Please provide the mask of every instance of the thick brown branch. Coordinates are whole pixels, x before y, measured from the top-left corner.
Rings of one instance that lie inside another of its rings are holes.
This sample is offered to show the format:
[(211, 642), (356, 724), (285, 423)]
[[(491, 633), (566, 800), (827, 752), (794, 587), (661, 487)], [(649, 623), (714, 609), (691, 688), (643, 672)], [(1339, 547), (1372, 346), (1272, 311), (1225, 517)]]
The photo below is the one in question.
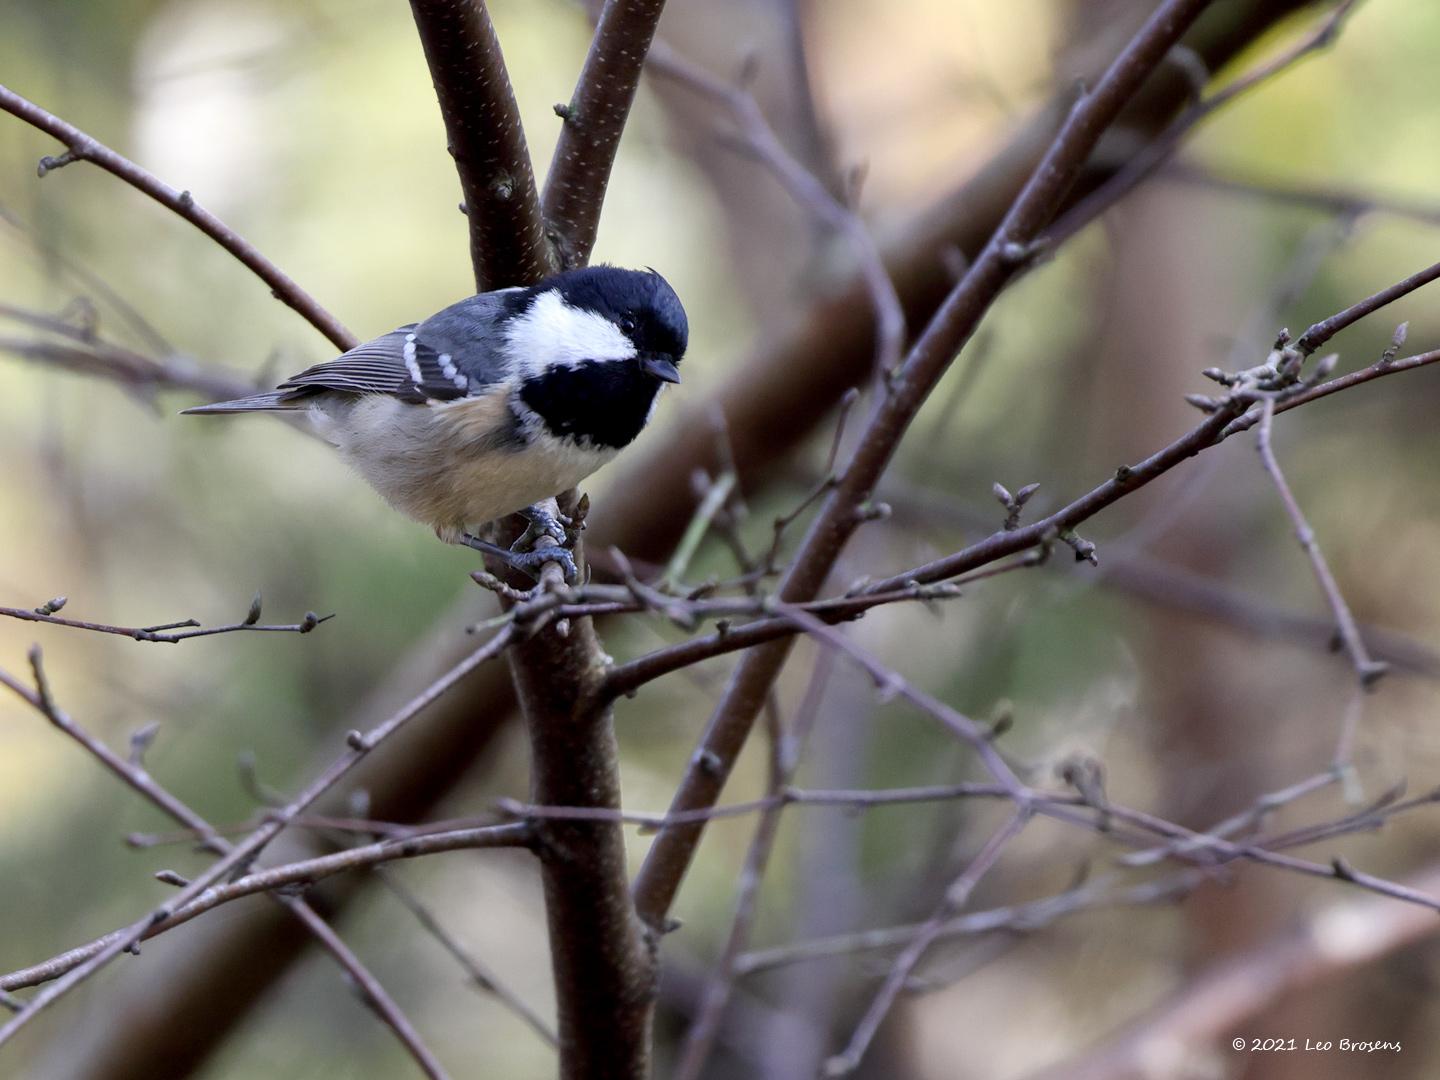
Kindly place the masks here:
[[(349, 349), (359, 340), (294, 281), (216, 216), (199, 206), (189, 192), (176, 190), (74, 126), (0, 85), (0, 108), (52, 136), (67, 147), (68, 159), (89, 161), (129, 184), (194, 225), (250, 269), (268, 285), (275, 297), (295, 310), (340, 349)], [(40, 175), (49, 170), (42, 161)]]
[(546, 181), (543, 202), (546, 225), (563, 269), (586, 264), (595, 242), (603, 203), (623, 130), (634, 99), (644, 64), (665, 0), (607, 0), (598, 21), (593, 41), (569, 104), (559, 109), (563, 124)]
[(545, 241), (535, 179), (517, 105), (493, 24), (483, 0), (411, 0), (411, 7), (439, 101), (450, 150), (459, 173), (469, 225), (470, 249), (477, 291), (529, 284), (547, 275), (552, 268)]
[[(567, 1080), (648, 1077), (653, 964), (630, 903), (623, 835), (616, 823), (559, 821), (540, 830), (535, 849), (541, 861), (557, 1000), (561, 1076)], [(548, 271), (519, 120), (492, 26), (479, 0), (412, 0), (471, 213), (474, 271), (481, 288), (532, 282)], [(509, 660), (531, 740), (533, 793), (539, 801), (612, 809), (620, 807), (618, 754), (609, 704), (593, 694), (604, 659), (589, 619), (576, 619), (565, 634), (553, 627), (518, 643)], [(567, 210), (588, 220), (592, 232), (582, 247), (560, 245), (565, 266), (584, 263), (603, 200), (605, 183), (660, 3), (654, 3), (649, 29), (633, 57), (634, 73), (626, 75), (636, 17), (631, 5), (617, 2), (607, 9), (576, 94), (588, 148), (609, 141), (609, 152), (599, 151), (604, 168), (587, 170), (574, 187), (563, 184)], [(477, 198), (495, 196), (496, 169), (502, 186), (514, 185), (523, 166), (525, 213), (498, 217), (476, 233)], [(560, 567), (552, 561), (542, 571), (541, 590), (563, 587)], [(491, 248), (508, 254), (498, 281)], [(574, 164), (591, 156), (557, 153), (557, 162)], [(621, 102), (614, 95), (627, 79), (630, 85)]]

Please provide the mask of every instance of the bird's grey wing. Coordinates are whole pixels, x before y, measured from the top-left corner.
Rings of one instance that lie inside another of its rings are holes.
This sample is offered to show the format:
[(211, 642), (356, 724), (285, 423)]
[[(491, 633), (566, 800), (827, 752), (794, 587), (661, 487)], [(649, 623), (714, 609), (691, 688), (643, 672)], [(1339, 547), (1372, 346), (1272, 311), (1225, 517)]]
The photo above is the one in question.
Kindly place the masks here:
[(456, 303), (420, 323), (407, 325), (359, 346), (326, 363), (316, 365), (280, 384), (279, 389), (300, 396), (321, 389), (357, 394), (387, 394), (412, 403), (443, 402), (457, 399), (505, 378), (507, 371), (501, 343), (492, 328), (525, 289), (515, 289), (479, 294)]
[(512, 373), (501, 328), (506, 319), (522, 311), (529, 301), (531, 291), (523, 288), (508, 288), (474, 295), (446, 308), (420, 323), (416, 329), (418, 338), (449, 358), (461, 374), (478, 386), (504, 382)]

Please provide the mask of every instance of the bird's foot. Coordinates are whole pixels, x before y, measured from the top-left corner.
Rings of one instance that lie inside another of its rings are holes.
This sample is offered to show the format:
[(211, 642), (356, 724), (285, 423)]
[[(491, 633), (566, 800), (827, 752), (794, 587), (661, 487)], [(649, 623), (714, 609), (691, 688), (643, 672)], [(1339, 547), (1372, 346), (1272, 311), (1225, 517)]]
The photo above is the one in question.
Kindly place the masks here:
[(527, 520), (527, 528), (512, 546), (511, 551), (523, 551), (532, 549), (536, 540), (543, 536), (550, 536), (561, 547), (567, 547), (572, 541), (566, 530), (575, 524), (572, 519), (560, 513), (555, 501), (551, 499), (536, 503), (518, 512)]
[[(495, 557), (513, 568), (526, 574), (538, 582), (545, 564), (553, 562), (561, 566), (566, 584), (574, 584), (578, 579), (578, 572), (573, 553), (565, 546), (549, 545), (536, 549), (525, 550), (525, 546), (534, 542), (529, 529), (509, 550), (467, 533), (461, 535), (460, 543), (473, 549)], [(547, 530), (537, 534), (554, 538), (554, 534)]]
[(512, 549), (505, 554), (504, 559), (509, 565), (524, 572), (539, 581), (542, 569), (547, 564), (552, 562), (557, 563), (562, 567), (566, 584), (575, 584), (578, 579), (578, 571), (573, 554), (569, 549), (557, 545), (544, 547), (527, 551), (517, 551)]

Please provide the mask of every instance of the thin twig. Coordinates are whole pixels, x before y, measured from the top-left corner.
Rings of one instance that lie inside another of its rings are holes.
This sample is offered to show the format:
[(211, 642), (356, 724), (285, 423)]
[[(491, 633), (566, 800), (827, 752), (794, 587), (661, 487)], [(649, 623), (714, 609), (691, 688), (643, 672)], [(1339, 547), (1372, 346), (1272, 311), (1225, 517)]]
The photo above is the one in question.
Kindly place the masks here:
[(971, 894), (980, 881), (993, 867), (1007, 846), (1025, 827), (1033, 813), (1028, 807), (1021, 807), (991, 837), (946, 891), (943, 901), (932, 916), (918, 930), (892, 964), (884, 982), (859, 1022), (845, 1050), (827, 1061), (824, 1068), (825, 1077), (837, 1077), (847, 1075), (856, 1069), (884, 1019), (925, 953), (942, 932), (947, 922), (968, 903)]
[(64, 605), (65, 598), (57, 598), (38, 609), (0, 607), (0, 616), (26, 621), (130, 638), (138, 642), (159, 643), (176, 643), (195, 638), (242, 632), (262, 632), (307, 634), (323, 623), (333, 619), (334, 615), (319, 616), (308, 612), (300, 622), (293, 624), (261, 624), (258, 593), (249, 614), (241, 621), (213, 627), (202, 627), (198, 621), (191, 619), (148, 627), (130, 627), (91, 622), (62, 617), (54, 613)]
[(261, 278), (270, 288), (273, 295), (296, 311), (341, 350), (352, 348), (359, 340), (293, 280), (232, 229), (198, 204), (189, 192), (176, 190), (79, 129), (0, 84), (0, 108), (50, 135), (65, 145), (70, 159), (88, 161), (129, 184), (198, 228)]
[[(1034, 546), (1060, 530), (1071, 529), (1202, 451), (1259, 423), (1259, 409), (1237, 414), (1240, 405), (1222, 407), (1194, 429), (1137, 464), (1124, 466), (1110, 479), (1045, 518), (1014, 531), (995, 533), (955, 553), (870, 584), (867, 588), (883, 592), (908, 582), (938, 582)], [(1277, 415), (1327, 396), (1400, 371), (1408, 371), (1440, 362), (1440, 349), (1363, 368), (1290, 395), (1275, 405)]]
[[(466, 657), (399, 710), (365, 734), (353, 732), (348, 740), (351, 749), (328, 767), (286, 806), (274, 811), (266, 823), (227, 852), (176, 894), (171, 901), (150, 911), (145, 917), (117, 932), (107, 945), (62, 975), (29, 1001), (25, 1010), (0, 1027), (0, 1044), (4, 1043), (46, 1007), (79, 985), (142, 939), (150, 929), (202, 894), (208, 887), (240, 868), (248, 866), (288, 823), (344, 777), (369, 753), (480, 665), (502, 652), (511, 641), (511, 631), (506, 627)], [(37, 687), (35, 700), (43, 703), (50, 699), (43, 683)], [(5, 684), (18, 692), (24, 690), (6, 676)]]
[(1275, 401), (1274, 397), (1266, 396), (1260, 401), (1260, 418), (1257, 428), (1257, 447), (1265, 468), (1291, 521), (1298, 542), (1307, 555), (1318, 583), (1335, 620), (1338, 632), (1363, 687), (1371, 688), (1388, 669), (1388, 665), (1371, 658), (1351, 612), (1320, 548), (1314, 533), (1286, 480), (1273, 450), (1272, 436)]
[[(83, 747), (108, 770), (178, 822), (197, 830), (206, 848), (221, 856), (222, 864), (234, 851), (200, 815), (153, 780), (143, 766), (138, 752), (129, 761), (122, 759), (68, 716), (54, 701), (38, 646), (30, 651), (35, 684), (33, 692), (0, 670), (0, 681), (48, 719), (54, 726)], [(367, 1004), (386, 1025), (391, 1028), (424, 1073), (433, 1080), (445, 1080), (446, 1074), (401, 1010), (377, 980), (317, 912), (297, 896), (275, 896), (278, 903), (290, 910), (352, 978)], [(140, 936), (132, 939), (133, 926), (66, 953), (32, 969), (0, 979), (0, 985), (9, 990), (64, 976), (98, 959), (110, 949), (132, 949), (140, 939), (158, 933), (169, 916), (158, 918), (159, 910), (150, 917)], [(18, 1027), (45, 1006), (44, 997), (53, 987), (32, 999), (7, 1025)], [(182, 894), (194, 894), (194, 881), (185, 886)], [(211, 868), (210, 881), (220, 878)]]
[(555, 1048), (558, 1044), (557, 1036), (550, 1025), (512, 989), (464, 948), (455, 937), (444, 928), (431, 910), (406, 886), (393, 875), (376, 866), (372, 869), (378, 874), (386, 887), (465, 972), (470, 983), (483, 992), (492, 996), (529, 1026), (548, 1046)]

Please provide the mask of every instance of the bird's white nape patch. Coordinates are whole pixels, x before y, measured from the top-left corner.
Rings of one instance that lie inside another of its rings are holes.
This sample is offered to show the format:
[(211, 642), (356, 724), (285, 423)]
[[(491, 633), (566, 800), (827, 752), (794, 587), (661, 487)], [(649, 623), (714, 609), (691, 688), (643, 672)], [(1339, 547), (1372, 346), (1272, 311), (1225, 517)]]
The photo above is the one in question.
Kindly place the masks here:
[(538, 376), (557, 366), (573, 368), (587, 361), (620, 361), (632, 359), (637, 355), (635, 346), (617, 325), (600, 314), (568, 304), (557, 290), (551, 289), (539, 294), (523, 314), (511, 320), (506, 330), (506, 353), (512, 364), (512, 369), (523, 377)]

